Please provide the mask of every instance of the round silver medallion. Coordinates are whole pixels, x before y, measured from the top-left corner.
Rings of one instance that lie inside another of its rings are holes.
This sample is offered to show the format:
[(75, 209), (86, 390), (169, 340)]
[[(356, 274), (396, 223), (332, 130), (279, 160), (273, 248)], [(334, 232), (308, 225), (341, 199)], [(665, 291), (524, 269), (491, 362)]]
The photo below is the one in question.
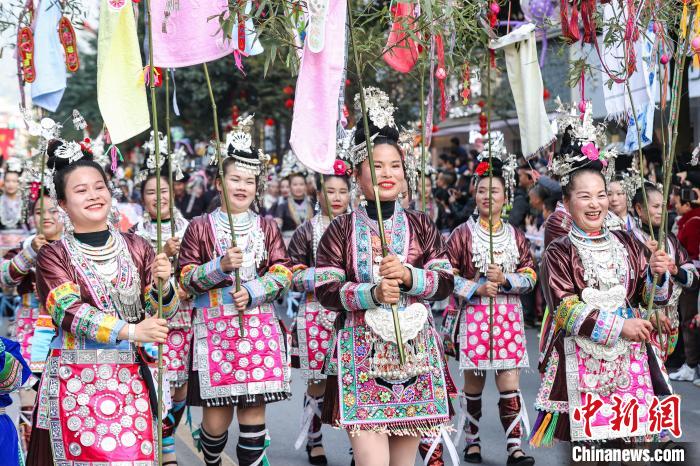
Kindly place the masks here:
[(171, 340), (171, 344), (175, 346), (179, 346), (182, 344), (183, 340), (183, 338), (181, 334), (179, 333), (173, 333), (170, 340)]
[(107, 388), (112, 391), (116, 391), (118, 387), (119, 382), (115, 379), (109, 379), (107, 382)]
[(126, 405), (128, 406), (125, 406), (124, 410), (127, 415), (132, 416), (136, 414), (136, 410), (134, 406), (130, 405)]
[(96, 422), (95, 418), (91, 417), (86, 417), (83, 424), (85, 428), (91, 429), (95, 427), (96, 423)]
[(212, 361), (216, 362), (220, 362), (222, 360), (223, 354), (220, 350), (215, 350), (211, 353), (211, 357)]
[(274, 340), (269, 340), (268, 342), (268, 346), (270, 350), (275, 351), (278, 349), (278, 343)]
[(100, 365), (98, 369), (98, 377), (101, 379), (106, 380), (112, 377), (113, 371), (112, 367), (108, 365)]
[(235, 372), (235, 376), (236, 380), (240, 382), (244, 382), (246, 379), (246, 371), (240, 369)]
[(309, 334), (313, 337), (315, 337), (319, 334), (319, 330), (318, 327), (312, 324), (309, 328), (308, 330)]
[(59, 369), (59, 376), (63, 379), (67, 379), (72, 375), (72, 371), (70, 367), (65, 366), (61, 366)]
[(100, 435), (104, 435), (108, 432), (108, 428), (106, 424), (100, 423), (102, 424), (98, 424), (95, 430)]
[(122, 416), (120, 420), (121, 425), (126, 428), (130, 428), (133, 424), (133, 418), (129, 415), (124, 415), (126, 416)]
[(237, 334), (237, 330), (233, 328), (228, 328), (225, 333), (225, 334), (228, 338), (232, 338)]
[(126, 383), (130, 381), (131, 379), (131, 372), (126, 368), (121, 368), (118, 372), (118, 378), (119, 382)]
[(232, 352), (227, 352), (225, 355), (226, 360), (230, 362), (234, 361), (235, 357), (235, 354)]
[(68, 380), (66, 386), (68, 391), (74, 393), (75, 393), (79, 392), (82, 387), (82, 383), (79, 379), (75, 378)]
[(131, 384), (131, 388), (133, 392), (134, 393), (138, 395), (142, 393), (144, 389), (143, 384), (140, 380), (133, 380)]
[(114, 422), (116, 423), (112, 423), (109, 428), (110, 432), (116, 436), (122, 431), (122, 427), (120, 423), (118, 423)]
[(66, 396), (62, 401), (62, 406), (65, 411), (71, 411), (76, 408), (77, 403), (75, 398), (71, 396)]
[(111, 452), (115, 450), (117, 446), (117, 442), (115, 438), (110, 436), (107, 436), (102, 439), (100, 443), (100, 447), (105, 451), (107, 452)]
[(243, 368), (247, 367), (249, 365), (249, 361), (248, 358), (245, 357), (241, 357), (238, 361), (238, 365)]
[(217, 346), (220, 345), (221, 341), (222, 340), (220, 335), (218, 334), (214, 334), (211, 338), (212, 344)]
[(259, 365), (262, 363), (262, 359), (261, 355), (257, 354), (254, 354), (251, 359), (254, 365)]
[(128, 385), (124, 383), (120, 383), (118, 386), (117, 391), (122, 395), (126, 395), (128, 392), (129, 394), (129, 389)]
[(223, 321), (220, 321), (216, 322), (216, 330), (219, 332), (224, 332), (226, 329), (226, 323)]
[(279, 377), (282, 375), (282, 371), (281, 368), (277, 367), (276, 366), (273, 370), (273, 372), (274, 376)]
[(173, 359), (177, 356), (177, 352), (174, 350), (170, 350), (168, 353), (168, 357), (172, 359)]
[(74, 442), (71, 442), (69, 446), (69, 451), (71, 455), (76, 456), (80, 456), (82, 452), (82, 449), (78, 443)]
[(143, 398), (138, 398), (134, 403), (137, 410), (142, 413), (146, 412), (148, 409), (148, 402)]
[(207, 326), (208, 330), (213, 331), (215, 328), (215, 324), (211, 321), (207, 323)]
[(265, 345), (264, 341), (260, 340), (257, 340), (255, 343), (255, 348), (259, 351), (263, 351), (265, 347)]
[(250, 337), (255, 339), (259, 337), (260, 333), (258, 329), (256, 328), (251, 328), (249, 331), (249, 335)]
[(145, 418), (141, 417), (137, 417), (135, 421), (134, 422), (134, 427), (135, 427), (137, 431), (142, 432), (146, 430), (148, 426), (148, 424)]
[(319, 345), (317, 340), (310, 340), (308, 344), (310, 349), (313, 350), (317, 350)]
[(82, 424), (82, 420), (80, 417), (76, 416), (70, 416), (67, 421), (67, 425), (68, 429), (74, 432), (80, 429), (80, 428)]
[(136, 442), (136, 437), (133, 432), (125, 432), (125, 433), (121, 435), (121, 442), (123, 446), (128, 448), (134, 446)]
[(263, 369), (258, 367), (258, 368), (253, 369), (252, 373), (252, 377), (256, 380), (258, 380), (258, 381), (263, 379), (265, 375), (265, 373)]
[(242, 339), (238, 341), (237, 346), (238, 351), (242, 354), (249, 354), (252, 350), (252, 346), (250, 341), (246, 339)]
[(141, 452), (145, 455), (150, 455), (153, 451), (153, 446), (151, 442), (149, 441), (145, 441), (141, 443)]
[(233, 369), (231, 363), (226, 361), (222, 363), (221, 364), (220, 366), (222, 373), (226, 374), (230, 374), (231, 373)]
[(264, 325), (262, 328), (262, 330), (263, 334), (267, 337), (270, 337), (272, 334), (272, 328), (268, 325)]
[(98, 391), (102, 391), (106, 389), (106, 383), (104, 380), (100, 379), (97, 379), (94, 385)]
[(80, 434), (80, 439), (79, 437), (80, 444), (86, 447), (90, 447), (90, 446), (94, 445), (96, 438), (94, 433), (89, 431), (85, 431)]
[(274, 366), (275, 362), (273, 357), (271, 356), (266, 356), (264, 359), (264, 364), (267, 368), (271, 368)]
[(214, 380), (216, 382), (220, 382), (222, 377), (220, 373), (218, 372), (214, 372), (214, 373), (212, 376), (212, 380)]
[(86, 383), (90, 383), (94, 381), (95, 377), (95, 373), (93, 369), (89, 368), (84, 368), (81, 372), (81, 373), (80, 377), (82, 381)]
[(83, 389), (84, 393), (85, 393), (90, 396), (93, 396), (97, 391), (97, 390), (94, 384), (86, 384)]
[(258, 327), (260, 324), (260, 320), (258, 316), (251, 316), (249, 320), (248, 321), (249, 326), (252, 327)]
[(90, 397), (87, 393), (82, 393), (77, 396), (77, 402), (81, 407), (85, 407), (89, 403)]
[(114, 400), (109, 398), (103, 400), (100, 404), (99, 408), (101, 412), (104, 416), (111, 416), (115, 413), (117, 409), (117, 405)]

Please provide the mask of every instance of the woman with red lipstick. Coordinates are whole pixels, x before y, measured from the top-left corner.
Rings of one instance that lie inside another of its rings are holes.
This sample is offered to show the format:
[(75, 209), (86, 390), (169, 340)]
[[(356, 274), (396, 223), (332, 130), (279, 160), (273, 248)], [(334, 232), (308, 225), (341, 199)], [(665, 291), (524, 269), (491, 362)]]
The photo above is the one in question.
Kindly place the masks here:
[[(187, 405), (203, 407), (203, 416), (199, 440), (206, 465), (219, 465), (235, 410), (239, 423), (240, 433), (236, 450), (239, 466), (267, 463), (265, 451), (270, 442), (265, 423), (266, 404), (287, 399), (290, 395), (290, 365), (286, 334), (275, 314), (273, 302), (289, 289), (291, 278), (291, 265), (278, 227), (274, 220), (262, 217), (252, 210), (253, 202), (261, 199), (265, 189), (269, 157), (252, 146), (252, 116), (241, 120), (227, 136), (223, 164), (223, 179), (219, 176), (215, 182), (221, 197), (227, 192), (228, 198), (222, 198), (220, 209), (192, 220), (182, 241), (178, 266), (178, 275), (181, 286), (193, 296), (194, 327), (193, 354), (188, 385)], [(240, 290), (234, 283), (234, 271), (238, 272)], [(237, 247), (232, 247), (232, 227)]]
[[(530, 441), (534, 446), (549, 445), (555, 440), (578, 442), (603, 441), (623, 438), (637, 440), (647, 439), (650, 427), (649, 409), (654, 397), (672, 393), (659, 368), (662, 363), (648, 344), (656, 332), (646, 313), (649, 298), (659, 305), (665, 303), (669, 295), (669, 256), (658, 249), (647, 259), (640, 244), (624, 231), (611, 231), (604, 225), (609, 206), (605, 176), (600, 172), (606, 165), (602, 158), (583, 156), (583, 149), (596, 141), (595, 135), (579, 121), (565, 137), (563, 153), (555, 162), (564, 190), (564, 204), (571, 215), (572, 227), (567, 234), (553, 241), (544, 253), (540, 268), (544, 294), (553, 320), (544, 335), (539, 368), (542, 381), (535, 404), (538, 414)], [(638, 422), (613, 428), (611, 415), (617, 398), (639, 406)], [(653, 275), (660, 276), (657, 287), (652, 289)], [(593, 413), (592, 417), (581, 416), (584, 412)]]
[[(501, 422), (506, 435), (507, 465), (533, 465), (535, 458), (525, 455), (521, 448), (522, 424), (528, 432), (529, 426), (519, 384), (519, 369), (529, 367), (520, 295), (532, 290), (537, 280), (529, 243), (523, 232), (502, 220), (502, 209), (507, 200), (507, 183), (504, 177), (503, 162), (496, 156), (508, 157), (504, 146), (501, 154), (493, 143), (492, 167), (484, 160), (476, 168), (475, 195), (479, 219), (469, 220), (455, 229), (448, 240), (448, 253), (450, 262), (455, 269), (455, 295), (465, 306), (456, 321), (459, 328), (449, 333), (458, 336), (460, 370), (464, 373), (463, 405), (464, 426), (456, 426), (464, 429), (467, 442), (464, 452), (464, 460), (470, 463), (482, 462), (479, 432), (479, 421), (481, 417), (481, 396), (486, 380), (485, 371), (495, 371), (496, 384), (500, 393), (499, 412)], [(489, 180), (490, 170), (494, 176)]]
[(317, 248), (323, 234), (332, 220), (328, 215), (330, 209), (333, 218), (347, 213), (350, 200), (349, 189), (349, 169), (345, 160), (337, 159), (334, 166), (334, 174), (325, 176), (325, 195), (322, 187), (320, 175), (316, 175), (317, 194), (320, 204), (319, 212), (310, 220), (305, 222), (297, 229), (292, 237), (288, 250), (293, 266), (292, 290), (306, 294), (300, 304), (293, 331), (292, 356), (292, 366), (301, 369), (301, 376), (307, 383), (308, 388), (304, 398), (304, 410), (301, 424), (303, 428), (295, 446), (300, 448), (305, 437), (308, 456), (310, 464), (327, 464), (322, 442), (321, 425), (321, 414), (326, 383), (326, 377), (321, 370), (334, 333), (333, 325), (337, 315), (336, 311), (324, 309), (318, 302), (315, 296), (315, 267)]
[[(404, 151), (398, 143), (399, 135), (393, 120), (393, 108), (386, 94), (373, 87), (365, 91), (369, 118), (371, 122), (369, 136), (361, 128), (355, 132), (352, 156), (355, 177), (365, 201), (353, 213), (338, 216), (327, 229), (318, 246), (315, 277), (316, 297), (324, 308), (339, 312), (335, 323), (336, 343), (325, 367), (328, 377), (322, 421), (348, 430), (356, 465), (385, 464), (400, 465), (413, 464), (421, 436), (441, 437), (450, 419), (449, 392), (451, 387), (437, 333), (425, 301), (442, 300), (453, 290), (453, 278), (443, 241), (435, 226), (424, 213), (403, 209), (397, 200), (405, 178)], [(366, 140), (371, 138), (382, 219), (389, 253), (383, 257), (378, 224), (379, 217), (369, 163)], [(391, 305), (397, 305), (401, 329), (400, 338), (406, 354), (406, 362), (400, 365)]]
[[(157, 251), (157, 217), (159, 209), (161, 216), (161, 239), (164, 252), (171, 261), (175, 260), (180, 248), (180, 242), (189, 223), (175, 206), (173, 207), (174, 223), (170, 219), (170, 192), (168, 184), (168, 157), (166, 140), (159, 134), (160, 141), (159, 148), (161, 152), (160, 195), (160, 207), (158, 206), (157, 185), (157, 174), (155, 168), (154, 144), (153, 131), (151, 137), (144, 147), (147, 153), (144, 167), (134, 177), (135, 185), (140, 186), (141, 197), (144, 209), (144, 215), (131, 231), (147, 240), (153, 249)], [(168, 321), (169, 332), (163, 351), (164, 366), (167, 372), (167, 378), (170, 383), (172, 405), (164, 421), (163, 434), (163, 466), (176, 464), (175, 445), (175, 432), (185, 411), (191, 340), (192, 336), (192, 315), (191, 302), (184, 291), (178, 286), (180, 305), (177, 311)], [(174, 235), (171, 231), (173, 223), (175, 227)]]
[[(3, 287), (16, 288), (22, 304), (18, 310), (14, 338), (20, 345), (21, 353), (33, 373), (39, 375), (43, 372), (50, 342), (56, 332), (51, 318), (39, 304), (35, 289), (36, 285), (36, 257), (41, 248), (60, 239), (63, 232), (63, 226), (58, 217), (58, 212), (52, 199), (46, 194), (43, 199), (44, 207), (43, 223), (41, 212), (41, 203), (38, 199), (30, 202), (28, 210), (33, 213), (34, 224), (41, 228), (41, 232), (30, 236), (18, 248), (8, 251), (0, 263), (0, 283)], [(35, 390), (23, 390), (19, 391), (21, 407), (19, 425), (22, 445), (25, 452), (30, 437), (32, 421), (32, 415), (36, 394)]]
[[(140, 347), (144, 343), (165, 342), (168, 330), (166, 320), (176, 311), (179, 301), (170, 280), (171, 266), (165, 254), (155, 255), (147, 241), (137, 235), (119, 232), (110, 225), (109, 216), (113, 201), (104, 171), (93, 159), (89, 146), (57, 139), (48, 142), (48, 167), (54, 170), (52, 193), (60, 209), (65, 231), (63, 239), (42, 247), (37, 258), (37, 291), (39, 299), (57, 327), (39, 390), (27, 464), (37, 466), (58, 463), (72, 464), (93, 462), (108, 465), (135, 462), (151, 463), (156, 461), (157, 435), (153, 429), (156, 401), (148, 395), (155, 392), (151, 375)], [(163, 319), (155, 317), (158, 305), (157, 281), (163, 283)]]

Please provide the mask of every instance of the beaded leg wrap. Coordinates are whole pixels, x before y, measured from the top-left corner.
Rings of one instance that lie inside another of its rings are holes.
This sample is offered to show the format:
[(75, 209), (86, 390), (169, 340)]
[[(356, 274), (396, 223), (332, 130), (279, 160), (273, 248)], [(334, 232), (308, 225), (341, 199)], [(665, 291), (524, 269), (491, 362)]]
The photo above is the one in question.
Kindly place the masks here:
[(466, 449), (468, 449), (471, 444), (480, 444), (479, 431), (479, 423), (482, 413), (482, 405), (481, 394), (469, 394), (465, 392), (464, 397), (466, 408), (463, 405), (463, 409), (466, 416), (466, 420), (463, 427), (466, 441)]
[(269, 441), (268, 432), (264, 424), (256, 425), (247, 425), (239, 424), (240, 431), (238, 444), (236, 448), (236, 452), (239, 466), (269, 466), (269, 462), (266, 456), (265, 450), (269, 445)]
[(437, 444), (435, 448), (431, 453), (429, 458), (426, 458), (435, 439), (429, 437), (425, 438), (421, 438), (419, 446), (419, 452), (424, 461), (424, 465), (429, 466), (443, 466), (446, 464), (443, 460), (443, 447), (442, 443)]
[(201, 427), (199, 442), (204, 458), (204, 464), (207, 466), (221, 466), (221, 455), (226, 445), (228, 438), (228, 432), (224, 432), (221, 436), (217, 437), (210, 435)]
[(304, 439), (306, 439), (307, 451), (317, 446), (322, 446), (321, 419), (321, 415), (323, 407), (323, 396), (314, 397), (305, 392), (304, 399), (304, 409), (302, 413), (301, 424), (301, 429), (295, 443), (295, 448), (298, 449), (303, 445)]
[(178, 401), (173, 400), (172, 407), (164, 420), (163, 425), (163, 437), (172, 437), (175, 433), (178, 426), (182, 418), (186, 405), (186, 400)]
[(522, 432), (520, 424), (523, 419), (522, 414), (522, 404), (519, 390), (513, 390), (500, 393), (499, 406), (499, 412), (502, 425), (506, 434), (506, 444), (507, 452), (510, 456), (515, 450), (521, 449), (521, 440)]

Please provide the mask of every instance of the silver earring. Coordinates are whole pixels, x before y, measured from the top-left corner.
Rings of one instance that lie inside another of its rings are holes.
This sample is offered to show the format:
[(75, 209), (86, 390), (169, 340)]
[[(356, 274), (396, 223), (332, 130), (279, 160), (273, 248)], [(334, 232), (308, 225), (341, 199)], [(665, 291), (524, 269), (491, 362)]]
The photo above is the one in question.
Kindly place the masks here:
[(62, 208), (58, 206), (59, 219), (63, 226), (65, 232), (71, 234), (74, 232), (74, 226), (71, 220), (66, 211)]
[(366, 198), (364, 194), (360, 194), (359, 199), (359, 205), (366, 207), (367, 206), (367, 202)]
[(316, 200), (315, 206), (314, 208), (315, 214), (318, 214), (320, 211), (320, 204), (318, 200)]

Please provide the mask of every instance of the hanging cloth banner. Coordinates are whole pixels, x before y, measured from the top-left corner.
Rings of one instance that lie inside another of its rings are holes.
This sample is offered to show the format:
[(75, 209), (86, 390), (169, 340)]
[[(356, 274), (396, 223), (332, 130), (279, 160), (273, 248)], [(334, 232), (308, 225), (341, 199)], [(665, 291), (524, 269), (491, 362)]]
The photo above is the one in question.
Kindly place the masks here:
[(54, 113), (59, 105), (66, 87), (66, 67), (63, 48), (58, 33), (58, 24), (62, 16), (62, 10), (59, 2), (54, 0), (42, 0), (38, 6), (36, 24), (34, 35), (35, 43), (34, 47), (35, 55), (34, 60), (36, 71), (36, 79), (31, 85), (31, 94), (33, 104)]
[(543, 93), (544, 92), (541, 71), (538, 63), (534, 24), (528, 23), (517, 28), (507, 35), (491, 41), (489, 47), (493, 49), (504, 48), (508, 77), (515, 103), (519, 127), (523, 156), (529, 159), (539, 154), (557, 140), (552, 130), (544, 104)]
[(121, 1), (101, 0), (98, 40), (97, 75), (97, 95), (99, 108), (105, 124), (108, 129), (113, 144), (117, 144), (129, 139), (150, 128), (150, 119), (143, 74), (143, 68), (138, 40), (132, 0)]
[(153, 36), (154, 48), (153, 53), (155, 66), (166, 68), (176, 68), (196, 65), (219, 59), (232, 53), (237, 48), (237, 40), (225, 40), (219, 26), (218, 16), (226, 9), (219, 1), (204, 2), (196, 0), (179, 0), (177, 9), (171, 11), (166, 8), (173, 4), (172, 0), (151, 0), (151, 6), (154, 27)]
[(329, 0), (328, 11), (326, 22), (324, 47), (320, 53), (311, 52), (307, 42), (304, 49), (295, 91), (295, 100), (290, 140), (290, 144), (299, 161), (312, 170), (320, 173), (331, 174), (336, 156), (336, 145), (337, 123), (339, 118), (338, 103), (338, 94), (344, 78), (346, 35), (346, 0)]
[[(600, 43), (602, 61), (604, 62), (602, 82), (606, 83), (609, 77), (605, 69), (615, 76), (624, 77), (631, 64), (627, 62), (634, 57), (634, 71), (629, 77), (628, 82), (637, 111), (641, 113), (646, 106), (651, 103), (652, 107), (657, 93), (656, 64), (652, 52), (655, 40), (655, 35), (652, 22), (647, 31), (638, 38), (635, 42), (625, 45), (625, 41), (605, 45)], [(607, 114), (607, 118), (621, 122), (626, 121), (632, 112), (626, 81), (617, 79), (610, 88), (607, 84), (602, 85)], [(619, 27), (624, 29), (627, 23), (627, 10), (613, 2), (603, 6), (603, 25), (617, 22)], [(606, 37), (610, 28), (604, 25), (602, 37)], [(653, 107), (651, 111), (653, 117)]]

